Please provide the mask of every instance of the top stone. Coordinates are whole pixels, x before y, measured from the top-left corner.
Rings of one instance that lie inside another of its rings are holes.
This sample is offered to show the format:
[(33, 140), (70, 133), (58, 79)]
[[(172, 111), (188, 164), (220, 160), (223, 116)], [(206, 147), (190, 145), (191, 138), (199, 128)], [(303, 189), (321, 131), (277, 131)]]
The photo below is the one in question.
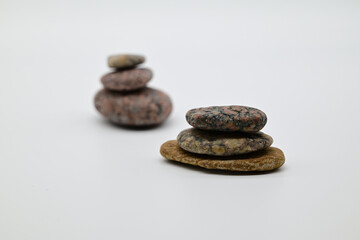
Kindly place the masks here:
[(188, 123), (192, 126), (196, 128), (205, 130), (222, 131), (232, 131), (253, 132), (257, 132), (263, 128), (267, 122), (267, 118), (265, 113), (258, 109), (244, 106), (213, 106), (211, 107), (197, 108), (189, 110), (186, 115), (186, 119)]
[(145, 57), (140, 55), (131, 55), (124, 54), (120, 55), (116, 55), (110, 56), (108, 58), (108, 66), (112, 68), (118, 68), (120, 69), (125, 68), (129, 68), (134, 67), (137, 65), (145, 62)]

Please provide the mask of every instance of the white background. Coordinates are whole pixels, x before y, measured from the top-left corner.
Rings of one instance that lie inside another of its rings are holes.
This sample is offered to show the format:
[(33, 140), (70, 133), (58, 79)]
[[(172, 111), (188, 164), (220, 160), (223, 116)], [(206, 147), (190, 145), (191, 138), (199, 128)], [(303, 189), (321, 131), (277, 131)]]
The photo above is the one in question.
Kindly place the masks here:
[[(356, 1), (207, 1), (68, 1), (0, 1), (0, 240), (105, 239), (287, 239), (360, 239), (360, 149), (359, 145), (360, 91), (360, 2)], [(274, 145), (284, 151), (287, 161), (279, 171), (262, 175), (220, 174), (166, 161), (159, 154), (160, 145), (167, 140), (175, 139), (178, 133), (189, 126), (184, 119), (186, 111), (195, 107), (231, 104), (258, 107), (268, 115), (268, 122), (263, 131), (274, 138)], [(168, 121), (160, 128), (143, 131), (123, 129), (109, 124), (94, 110), (93, 97), (100, 86), (99, 78), (110, 70), (106, 66), (106, 56), (117, 53), (139, 53), (147, 56), (146, 66), (152, 68), (156, 75), (149, 85), (167, 91), (174, 103), (174, 110)]]

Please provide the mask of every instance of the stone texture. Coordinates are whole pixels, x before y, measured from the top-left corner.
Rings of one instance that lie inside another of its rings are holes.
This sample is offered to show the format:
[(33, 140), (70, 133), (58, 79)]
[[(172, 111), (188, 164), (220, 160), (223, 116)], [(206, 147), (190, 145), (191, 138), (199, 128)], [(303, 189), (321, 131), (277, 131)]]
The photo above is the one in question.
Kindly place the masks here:
[(198, 108), (194, 109), (187, 112), (186, 117), (187, 122), (191, 125), (196, 128), (207, 130), (224, 131), (235, 131), (252, 132), (256, 132), (260, 130), (266, 125), (267, 119), (265, 113), (258, 109), (244, 106), (215, 106), (211, 107)]
[(108, 59), (108, 66), (112, 68), (130, 68), (142, 63), (145, 62), (145, 57), (140, 55), (134, 55), (124, 54), (120, 54), (122, 55), (117, 55), (109, 56)]
[(168, 95), (161, 91), (147, 87), (140, 90), (131, 92), (115, 92), (104, 89), (99, 91), (96, 95), (94, 100), (96, 109), (105, 117), (114, 123), (126, 126), (152, 126), (157, 125), (165, 121), (172, 111), (172, 104)]
[(188, 152), (180, 148), (175, 140), (165, 142), (161, 147), (160, 150), (161, 155), (167, 159), (201, 167), (209, 169), (217, 169), (235, 171), (267, 171), (276, 169), (282, 166), (285, 161), (285, 157), (282, 151), (278, 148), (270, 147), (264, 150), (252, 153), (234, 156), (232, 157), (224, 157), (204, 155), (196, 154)]
[(109, 73), (105, 75), (101, 78), (101, 81), (103, 85), (106, 89), (117, 91), (131, 91), (139, 89), (145, 87), (146, 85), (151, 79), (153, 75), (151, 70), (146, 68), (134, 68), (136, 69), (131, 69), (113, 72)]
[(274, 140), (270, 136), (261, 132), (255, 133), (231, 132), (207, 131), (194, 128), (191, 128), (181, 131), (177, 137), (177, 141), (180, 147), (185, 150), (191, 152), (201, 154), (213, 155), (218, 156), (229, 156), (247, 153), (261, 150), (270, 147)]

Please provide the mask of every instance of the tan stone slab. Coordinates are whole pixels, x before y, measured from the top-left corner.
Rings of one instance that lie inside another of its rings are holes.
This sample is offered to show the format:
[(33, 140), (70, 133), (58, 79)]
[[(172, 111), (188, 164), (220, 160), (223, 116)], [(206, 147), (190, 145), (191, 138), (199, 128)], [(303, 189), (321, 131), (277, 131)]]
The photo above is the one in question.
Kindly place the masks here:
[(276, 169), (282, 166), (285, 161), (285, 157), (283, 153), (280, 149), (274, 147), (270, 147), (264, 150), (252, 153), (240, 155), (229, 157), (224, 157), (205, 155), (196, 154), (188, 152), (184, 150), (179, 147), (176, 140), (171, 140), (166, 142), (161, 146), (160, 151), (161, 155), (167, 159), (193, 165), (198, 166), (209, 169), (217, 169), (235, 171), (268, 171)]

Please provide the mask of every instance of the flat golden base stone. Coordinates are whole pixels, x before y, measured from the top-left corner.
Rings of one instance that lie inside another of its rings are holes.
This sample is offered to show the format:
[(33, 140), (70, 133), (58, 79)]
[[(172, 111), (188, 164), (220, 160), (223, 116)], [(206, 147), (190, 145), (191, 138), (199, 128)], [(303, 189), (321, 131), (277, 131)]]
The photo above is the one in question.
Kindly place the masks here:
[(270, 147), (266, 149), (260, 151), (247, 154), (225, 157), (214, 156), (198, 154), (191, 153), (184, 150), (179, 147), (176, 140), (171, 140), (166, 142), (161, 146), (160, 151), (161, 155), (167, 159), (176, 161), (201, 167), (209, 169), (217, 169), (235, 171), (268, 171), (276, 169), (282, 166), (285, 161), (285, 157), (283, 153), (280, 149), (274, 147)]

